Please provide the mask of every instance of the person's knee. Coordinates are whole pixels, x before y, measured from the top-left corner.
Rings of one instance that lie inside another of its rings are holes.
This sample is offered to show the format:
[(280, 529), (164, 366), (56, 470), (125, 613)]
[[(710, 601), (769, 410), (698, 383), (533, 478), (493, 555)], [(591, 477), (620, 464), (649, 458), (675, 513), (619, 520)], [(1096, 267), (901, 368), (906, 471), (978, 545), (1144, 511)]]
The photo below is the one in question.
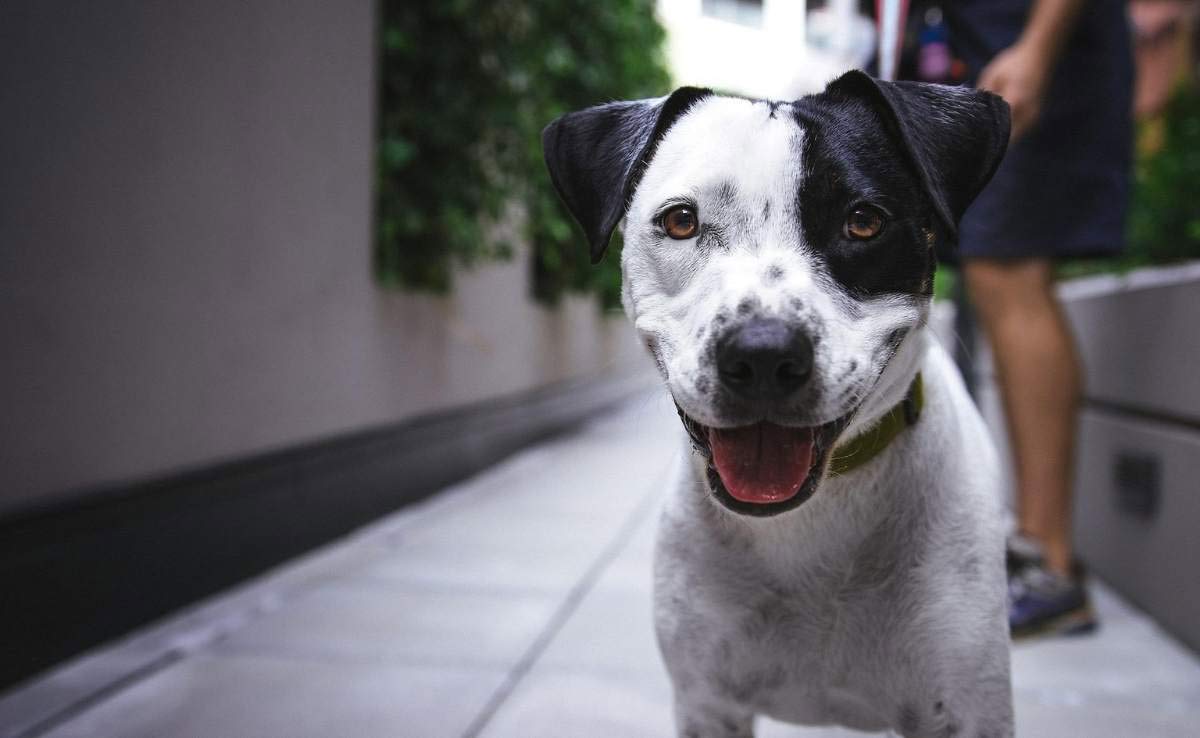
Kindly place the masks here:
[(976, 260), (964, 262), (963, 272), (972, 301), (984, 320), (1003, 317), (1038, 308), (1054, 299), (1052, 267), (1048, 261), (1039, 259), (1016, 261)]

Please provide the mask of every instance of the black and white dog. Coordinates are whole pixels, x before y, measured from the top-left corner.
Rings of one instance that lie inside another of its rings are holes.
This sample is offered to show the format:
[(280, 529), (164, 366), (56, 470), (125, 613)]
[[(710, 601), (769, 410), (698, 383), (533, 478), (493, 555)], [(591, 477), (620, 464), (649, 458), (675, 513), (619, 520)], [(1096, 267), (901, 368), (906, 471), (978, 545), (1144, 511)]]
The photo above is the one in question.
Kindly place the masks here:
[(1008, 141), (1008, 108), (997, 96), (964, 88), (877, 81), (850, 71), (818, 94), (790, 102), (757, 102), (684, 87), (665, 98), (604, 105), (560, 117), (543, 132), (545, 156), (555, 187), (590, 239), (593, 258), (600, 259), (615, 227), (624, 218), (623, 304), (661, 370), (696, 452), (665, 505), (655, 560), (655, 627), (674, 689), (678, 733), (683, 736), (750, 736), (756, 713), (795, 723), (895, 731), (907, 737), (1001, 738), (1013, 734), (1001, 510), (996, 459), (985, 430), (951, 362), (926, 329), (937, 251), (954, 243), (957, 221), (998, 165)]

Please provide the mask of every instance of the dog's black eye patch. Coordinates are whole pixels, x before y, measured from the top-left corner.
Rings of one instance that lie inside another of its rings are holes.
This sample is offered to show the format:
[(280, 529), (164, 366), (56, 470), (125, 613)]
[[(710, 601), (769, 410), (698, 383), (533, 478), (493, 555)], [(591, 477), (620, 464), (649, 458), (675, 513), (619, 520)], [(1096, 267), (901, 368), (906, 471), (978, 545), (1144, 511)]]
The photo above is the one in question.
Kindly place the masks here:
[[(804, 173), (800, 199), (806, 242), (826, 257), (833, 275), (851, 290), (868, 293), (891, 292), (930, 294), (937, 253), (953, 260), (958, 223), (968, 206), (990, 179), (1003, 156), (1009, 136), (1009, 110), (1004, 100), (990, 93), (961, 88), (905, 82), (882, 82), (854, 69), (828, 84), (824, 92), (794, 102), (793, 115), (805, 130), (802, 152)], [(871, 239), (840, 238), (842, 248), (836, 248), (829, 214), (874, 191), (893, 200), (898, 220)], [(862, 244), (871, 244), (867, 254)]]
[(851, 293), (870, 295), (892, 293), (927, 294), (936, 262), (931, 245), (922, 230), (931, 214), (919, 182), (888, 137), (875, 112), (868, 105), (854, 102), (827, 109), (810, 104), (800, 108), (797, 114), (805, 132), (800, 153), (803, 173), (797, 196), (803, 240), (824, 261), (831, 275)]

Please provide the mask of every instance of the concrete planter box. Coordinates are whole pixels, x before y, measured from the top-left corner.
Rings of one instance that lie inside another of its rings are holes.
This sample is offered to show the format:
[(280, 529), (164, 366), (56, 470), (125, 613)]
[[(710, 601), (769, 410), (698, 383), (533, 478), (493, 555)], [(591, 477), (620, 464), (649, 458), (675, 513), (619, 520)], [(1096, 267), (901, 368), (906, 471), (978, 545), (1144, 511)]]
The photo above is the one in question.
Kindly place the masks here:
[(1200, 345), (1200, 263), (1171, 268), (1146, 270), (1123, 277), (1081, 280), (1063, 286), (1062, 294), (1077, 335), (1087, 370), (1086, 406), (1081, 418), (1077, 471), (1075, 534), (1080, 556), (1100, 575), (1193, 648), (1200, 650), (1200, 579), (1194, 567), (1200, 560)]
[(1087, 395), (1089, 403), (1159, 416), (1164, 419), (1200, 427), (1200, 383), (1197, 372), (1200, 367), (1200, 261), (1181, 266), (1143, 270), (1120, 277), (1107, 276), (1077, 280), (1063, 285), (1060, 291), (1074, 326), (1087, 370)]
[[(1087, 373), (1084, 409), (1081, 415), (1075, 505), (1075, 535), (1079, 554), (1095, 574), (1114, 586), (1192, 648), (1200, 650), (1200, 579), (1194, 568), (1200, 560), (1200, 363), (1200, 261), (1179, 266), (1143, 270), (1126, 275), (1085, 278), (1064, 283), (1059, 290), (1077, 337)], [(1001, 446), (1006, 446), (1003, 419), (988, 352), (981, 347), (977, 364), (980, 405)]]

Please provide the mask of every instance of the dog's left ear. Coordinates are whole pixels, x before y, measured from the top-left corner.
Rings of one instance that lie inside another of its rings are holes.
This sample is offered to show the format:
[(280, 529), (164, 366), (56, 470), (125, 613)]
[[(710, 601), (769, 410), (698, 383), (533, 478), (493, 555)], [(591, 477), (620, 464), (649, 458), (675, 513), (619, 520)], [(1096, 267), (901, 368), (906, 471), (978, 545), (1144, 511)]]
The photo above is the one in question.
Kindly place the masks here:
[(1003, 158), (1009, 141), (1010, 117), (1008, 104), (997, 95), (968, 88), (910, 82), (888, 82), (877, 80), (860, 71), (850, 71), (828, 84), (826, 94), (845, 95), (866, 101), (878, 110), (894, 136), (905, 150), (950, 238), (955, 239), (958, 223), (966, 209), (989, 181)]
[(542, 132), (543, 154), (554, 186), (569, 210), (582, 227), (589, 241), (592, 263), (600, 261), (616, 226), (624, 215), (634, 190), (659, 141), (676, 119), (697, 101), (712, 93), (706, 89), (683, 87), (664, 98), (607, 104), (563, 115), (549, 124)]

